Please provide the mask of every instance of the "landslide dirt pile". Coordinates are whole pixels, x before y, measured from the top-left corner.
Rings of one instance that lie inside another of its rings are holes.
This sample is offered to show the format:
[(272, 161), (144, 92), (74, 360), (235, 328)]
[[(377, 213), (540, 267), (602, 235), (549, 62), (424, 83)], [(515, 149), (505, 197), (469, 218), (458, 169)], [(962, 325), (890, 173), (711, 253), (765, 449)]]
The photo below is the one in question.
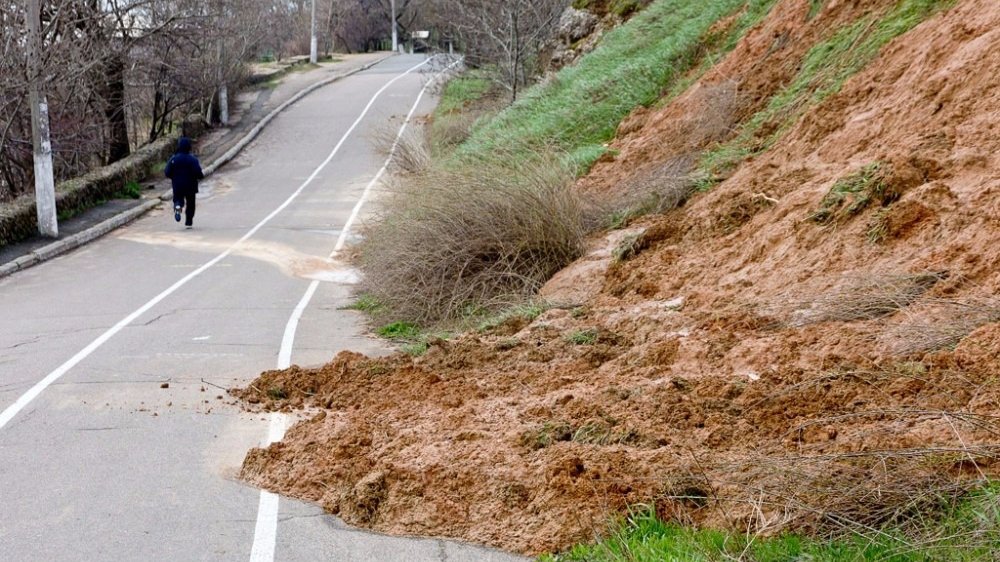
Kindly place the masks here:
[[(1000, 248), (1000, 5), (990, 0), (964, 0), (889, 44), (877, 59), (833, 96), (803, 114), (773, 147), (735, 169), (722, 182), (668, 214), (642, 219), (589, 258), (563, 272), (543, 294), (564, 305), (533, 319), (513, 319), (495, 329), (435, 343), (424, 357), (369, 358), (346, 353), (322, 368), (268, 372), (239, 394), (254, 408), (315, 409), (316, 415), (291, 429), (283, 442), (248, 454), (242, 477), (271, 490), (313, 500), (352, 523), (386, 532), (455, 537), (527, 553), (557, 550), (605, 531), (609, 517), (635, 503), (651, 503), (664, 518), (769, 532), (792, 528), (818, 532), (907, 520), (996, 471), (1000, 440)], [(689, 91), (659, 109), (641, 111), (622, 126), (615, 161), (602, 162), (580, 186), (592, 194), (627, 189), (663, 166), (726, 138), (726, 130), (706, 139), (696, 121), (697, 93), (733, 81), (741, 93), (733, 122), (743, 122), (796, 73), (796, 61), (833, 25), (894, 2), (831, 2), (811, 20), (810, 1), (779, 1), (766, 20)], [(567, 295), (560, 287), (578, 288), (594, 278), (593, 291)]]

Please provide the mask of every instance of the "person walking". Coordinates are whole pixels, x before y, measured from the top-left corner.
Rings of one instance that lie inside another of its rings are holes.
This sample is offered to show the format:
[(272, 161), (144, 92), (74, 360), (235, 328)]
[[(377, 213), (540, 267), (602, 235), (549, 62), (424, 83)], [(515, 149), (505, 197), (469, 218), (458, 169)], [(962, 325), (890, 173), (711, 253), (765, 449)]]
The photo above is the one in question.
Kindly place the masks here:
[(185, 227), (190, 230), (193, 226), (193, 220), (195, 213), (199, 181), (205, 178), (199, 160), (191, 154), (192, 146), (191, 139), (182, 136), (178, 141), (177, 150), (167, 163), (164, 173), (172, 182), (175, 221), (180, 222), (182, 210), (185, 215)]

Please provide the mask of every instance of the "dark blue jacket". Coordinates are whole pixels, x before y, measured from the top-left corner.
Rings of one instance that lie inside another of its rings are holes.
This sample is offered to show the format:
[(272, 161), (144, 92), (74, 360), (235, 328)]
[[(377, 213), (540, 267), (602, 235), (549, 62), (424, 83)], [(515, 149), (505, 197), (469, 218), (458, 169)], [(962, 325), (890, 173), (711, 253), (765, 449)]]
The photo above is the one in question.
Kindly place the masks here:
[(190, 138), (181, 137), (178, 142), (177, 151), (169, 160), (164, 171), (165, 175), (172, 180), (172, 186), (175, 195), (183, 196), (198, 193), (198, 183), (204, 176), (199, 160), (194, 156), (190, 154), (192, 146)]

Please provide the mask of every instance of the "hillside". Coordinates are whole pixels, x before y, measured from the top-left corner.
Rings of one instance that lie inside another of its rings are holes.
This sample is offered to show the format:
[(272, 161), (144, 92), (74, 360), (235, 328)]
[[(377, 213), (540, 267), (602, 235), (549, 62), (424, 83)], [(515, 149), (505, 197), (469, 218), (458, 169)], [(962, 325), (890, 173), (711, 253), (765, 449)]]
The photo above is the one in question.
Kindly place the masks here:
[[(592, 238), (589, 253), (554, 277), (541, 292), (550, 307), (539, 315), (511, 315), (499, 325), (432, 344), (426, 355), (371, 359), (347, 352), (323, 368), (265, 373), (243, 397), (262, 408), (321, 408), (321, 413), (291, 429), (283, 442), (249, 454), (242, 477), (271, 490), (315, 501), (351, 523), (385, 532), (455, 537), (531, 554), (560, 550), (603, 534), (611, 517), (637, 504), (651, 505), (661, 518), (682, 523), (774, 534), (789, 530), (821, 535), (853, 528), (877, 529), (926, 515), (994, 477), (1000, 448), (1000, 274), (996, 241), (1000, 232), (1000, 4), (990, 0), (781, 0), (734, 3), (697, 31), (700, 42), (682, 73), (663, 77), (654, 100), (633, 89), (632, 111), (611, 130), (614, 138), (597, 153), (603, 128), (561, 142), (574, 161), (595, 161), (575, 188), (591, 200), (634, 195), (637, 203), (609, 232)], [(480, 130), (459, 152), (482, 150), (524, 106), (516, 106)], [(656, 25), (655, 10), (703, 3), (662, 0), (626, 25)], [(578, 69), (602, 60), (600, 48), (580, 60)], [(525, 97), (545, 95), (545, 85)]]

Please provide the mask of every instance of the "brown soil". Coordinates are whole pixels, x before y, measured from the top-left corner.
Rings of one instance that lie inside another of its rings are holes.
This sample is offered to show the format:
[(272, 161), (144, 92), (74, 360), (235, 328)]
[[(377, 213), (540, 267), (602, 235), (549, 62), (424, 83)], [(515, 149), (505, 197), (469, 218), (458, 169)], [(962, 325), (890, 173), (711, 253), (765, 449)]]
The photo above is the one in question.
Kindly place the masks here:
[[(833, 517), (877, 525), (926, 506), (933, 499), (926, 491), (960, 489), (967, 480), (996, 471), (1000, 406), (1000, 323), (992, 297), (1000, 288), (1000, 129), (1000, 5), (992, 0), (966, 0), (889, 45), (879, 59), (824, 104), (808, 112), (772, 150), (740, 167), (729, 180), (667, 215), (643, 219), (631, 259), (616, 262), (599, 242), (579, 275), (603, 279), (585, 291), (582, 308), (551, 310), (532, 322), (513, 320), (495, 330), (437, 343), (425, 356), (376, 359), (345, 353), (323, 368), (268, 372), (239, 395), (255, 407), (284, 409), (315, 408), (318, 414), (290, 430), (284, 442), (248, 454), (242, 477), (269, 489), (316, 501), (349, 522), (386, 532), (454, 537), (528, 553), (560, 549), (604, 531), (609, 517), (636, 502), (653, 504), (661, 515), (695, 523), (744, 528), (825, 530)], [(895, 2), (831, 2), (820, 17), (806, 24), (806, 0), (785, 1), (692, 91), (736, 78), (749, 100), (735, 119), (742, 119), (792, 76), (801, 53), (838, 22)], [(641, 174), (712, 140), (688, 133), (693, 93), (623, 124), (618, 162), (600, 164), (580, 186), (592, 193), (619, 189)], [(898, 197), (826, 225), (809, 219), (835, 181), (874, 161), (887, 162), (885, 182)], [(954, 349), (896, 352), (895, 341), (925, 337), (929, 326), (962, 330)], [(556, 281), (568, 290), (579, 289), (565, 274)]]

